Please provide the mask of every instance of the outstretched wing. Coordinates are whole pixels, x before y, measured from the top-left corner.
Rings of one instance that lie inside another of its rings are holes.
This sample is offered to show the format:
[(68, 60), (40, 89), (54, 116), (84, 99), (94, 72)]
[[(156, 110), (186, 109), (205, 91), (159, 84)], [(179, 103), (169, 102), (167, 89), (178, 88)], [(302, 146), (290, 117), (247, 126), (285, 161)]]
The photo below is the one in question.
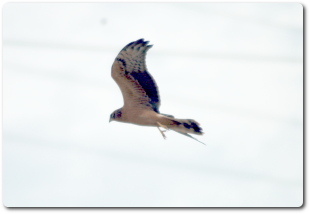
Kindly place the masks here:
[(131, 107), (147, 109), (154, 110), (155, 112), (159, 112), (160, 101), (159, 92), (155, 81), (152, 77), (147, 70), (145, 61), (146, 53), (153, 45), (147, 45), (149, 41), (145, 41), (142, 39), (130, 43), (123, 48), (117, 56), (113, 64), (112, 69), (112, 77), (116, 82), (120, 88), (123, 95), (124, 103), (124, 107)]

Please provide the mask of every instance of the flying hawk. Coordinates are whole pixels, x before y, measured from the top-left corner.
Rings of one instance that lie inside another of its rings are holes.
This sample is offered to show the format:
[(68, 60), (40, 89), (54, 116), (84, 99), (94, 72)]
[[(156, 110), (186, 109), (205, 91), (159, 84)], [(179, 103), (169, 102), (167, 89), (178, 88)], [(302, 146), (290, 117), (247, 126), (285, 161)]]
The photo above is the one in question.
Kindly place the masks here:
[(159, 113), (160, 99), (158, 88), (152, 76), (147, 70), (145, 61), (146, 53), (153, 45), (147, 45), (148, 41), (141, 39), (130, 43), (123, 48), (117, 56), (112, 66), (112, 71), (111, 73), (112, 77), (118, 85), (122, 93), (124, 103), (123, 107), (116, 110), (110, 115), (110, 122), (114, 120), (120, 122), (130, 123), (145, 126), (152, 126), (157, 127), (165, 140), (166, 137), (164, 132), (170, 129), (184, 135), (193, 138), (199, 142), (201, 142), (187, 133), (201, 135), (203, 135), (202, 129), (199, 125), (199, 123), (192, 119), (178, 119), (171, 115)]

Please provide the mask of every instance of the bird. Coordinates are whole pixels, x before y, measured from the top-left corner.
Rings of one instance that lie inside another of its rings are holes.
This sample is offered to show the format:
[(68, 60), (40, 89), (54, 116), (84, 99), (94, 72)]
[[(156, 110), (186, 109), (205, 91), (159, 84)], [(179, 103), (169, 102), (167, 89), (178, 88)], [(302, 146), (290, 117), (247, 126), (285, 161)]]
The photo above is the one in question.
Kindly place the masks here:
[(171, 130), (191, 138), (205, 145), (205, 144), (189, 134), (203, 135), (202, 129), (199, 123), (192, 119), (176, 119), (173, 115), (160, 113), (159, 109), (161, 104), (159, 92), (157, 85), (154, 79), (147, 69), (145, 60), (147, 52), (153, 45), (148, 45), (149, 41), (144, 41), (144, 39), (140, 39), (126, 45), (117, 55), (112, 65), (111, 74), (112, 77), (119, 87), (122, 93), (124, 103), (122, 107), (112, 112), (110, 116), (109, 122), (114, 121), (133, 124), (143, 126), (157, 127), (164, 139), (166, 139), (165, 131)]

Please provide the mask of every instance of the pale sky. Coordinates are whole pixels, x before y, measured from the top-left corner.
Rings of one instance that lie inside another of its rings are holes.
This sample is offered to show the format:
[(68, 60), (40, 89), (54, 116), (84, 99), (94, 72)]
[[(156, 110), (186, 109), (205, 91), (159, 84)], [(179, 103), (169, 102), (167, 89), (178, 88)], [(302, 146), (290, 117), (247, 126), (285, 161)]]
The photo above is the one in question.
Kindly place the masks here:
[[(75, 3), (8, 3), (3, 9), (3, 204), (10, 207), (59, 206), (132, 207), (261, 207), (299, 207), (303, 201), (303, 15), (303, 8), (297, 3), (238, 3), (231, 4), (199, 3)], [(146, 59), (148, 69), (158, 84), (162, 102), (160, 111), (181, 118), (192, 118), (199, 121), (206, 135), (197, 138), (206, 143), (206, 147), (172, 131), (167, 132), (165, 141), (157, 129), (108, 121), (111, 113), (122, 106), (122, 94), (110, 75), (112, 63), (118, 52), (128, 43), (143, 38), (154, 45), (149, 51)]]

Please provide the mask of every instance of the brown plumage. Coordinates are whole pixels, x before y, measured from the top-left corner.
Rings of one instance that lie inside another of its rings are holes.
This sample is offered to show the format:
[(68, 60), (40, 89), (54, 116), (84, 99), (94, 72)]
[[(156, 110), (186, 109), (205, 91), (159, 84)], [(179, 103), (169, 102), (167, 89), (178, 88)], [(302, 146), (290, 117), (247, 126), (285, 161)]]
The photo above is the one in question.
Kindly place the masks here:
[(146, 53), (153, 45), (148, 45), (148, 41), (141, 39), (138, 40), (130, 43), (123, 48), (117, 56), (112, 66), (112, 77), (118, 85), (122, 93), (124, 102), (123, 107), (114, 111), (110, 117), (110, 121), (116, 121), (145, 126), (153, 126), (158, 128), (165, 139), (164, 132), (159, 127), (163, 128), (167, 130), (171, 129), (179, 133), (197, 140), (187, 133), (201, 135), (203, 134), (202, 129), (199, 125), (199, 123), (192, 119), (175, 119), (172, 115), (162, 114), (159, 112), (160, 102), (160, 98), (157, 84), (151, 75), (147, 70), (145, 61)]

